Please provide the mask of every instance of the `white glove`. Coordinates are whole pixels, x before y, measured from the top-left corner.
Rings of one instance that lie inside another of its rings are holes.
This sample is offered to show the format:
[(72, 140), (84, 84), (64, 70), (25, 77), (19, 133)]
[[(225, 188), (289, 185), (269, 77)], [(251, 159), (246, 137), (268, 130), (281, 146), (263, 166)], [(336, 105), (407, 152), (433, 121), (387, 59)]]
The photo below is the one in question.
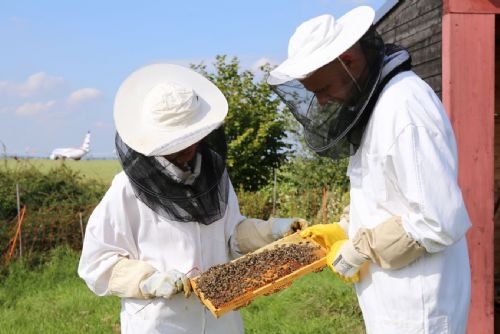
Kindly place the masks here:
[(172, 270), (165, 272), (155, 272), (150, 276), (141, 281), (139, 285), (141, 292), (146, 298), (161, 297), (169, 299), (179, 292), (184, 292), (185, 297), (189, 297), (191, 293), (191, 286), (189, 280), (186, 275), (176, 270)]
[(279, 239), (285, 236), (292, 234), (297, 231), (305, 229), (309, 225), (307, 221), (301, 218), (270, 218), (268, 221), (271, 226), (272, 235), (275, 240)]
[(350, 240), (339, 240), (331, 247), (330, 252), (327, 256), (327, 263), (332, 270), (339, 275), (343, 280), (355, 282), (359, 280), (359, 275), (357, 275), (360, 269), (361, 265), (369, 259), (369, 258), (356, 250)]

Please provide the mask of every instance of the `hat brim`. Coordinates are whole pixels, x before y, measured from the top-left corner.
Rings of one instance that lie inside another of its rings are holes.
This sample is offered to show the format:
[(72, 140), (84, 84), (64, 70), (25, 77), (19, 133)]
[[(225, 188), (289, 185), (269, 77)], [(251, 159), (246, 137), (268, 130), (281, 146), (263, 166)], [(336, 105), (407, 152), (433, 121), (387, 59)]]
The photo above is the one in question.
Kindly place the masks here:
[(339, 35), (329, 44), (317, 50), (313, 53), (306, 57), (301, 57), (300, 59), (288, 58), (271, 72), (267, 80), (269, 84), (276, 85), (297, 79), (303, 79), (313, 72), (332, 61), (346, 51), (358, 41), (368, 30), (372, 24), (375, 16), (375, 12), (371, 7), (365, 6), (360, 6), (348, 12), (336, 21), (341, 29)]
[[(171, 154), (182, 150), (201, 140), (212, 131), (221, 125), (227, 114), (228, 107), (227, 100), (219, 89), (211, 82), (203, 76), (193, 70), (175, 64), (152, 64), (144, 67), (132, 73), (121, 85), (116, 95), (113, 112), (116, 129), (124, 143), (136, 151), (148, 156), (162, 154)], [(142, 113), (143, 105), (146, 95), (157, 85), (165, 82), (176, 83), (192, 89), (198, 96), (200, 104), (200, 110), (188, 125), (178, 129), (155, 127), (142, 121)]]

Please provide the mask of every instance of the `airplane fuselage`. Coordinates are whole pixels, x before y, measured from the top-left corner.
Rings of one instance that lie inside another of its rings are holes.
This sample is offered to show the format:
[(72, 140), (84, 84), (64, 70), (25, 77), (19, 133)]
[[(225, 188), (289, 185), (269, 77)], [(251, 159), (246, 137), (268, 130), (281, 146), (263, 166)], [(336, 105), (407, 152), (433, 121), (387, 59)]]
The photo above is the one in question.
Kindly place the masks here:
[(61, 159), (62, 160), (66, 159), (79, 160), (90, 151), (90, 131), (88, 131), (84, 138), (84, 140), (80, 148), (58, 148), (54, 149), (50, 155), (50, 160), (57, 160)]
[(79, 160), (85, 155), (89, 152), (87, 151), (82, 149), (76, 148), (60, 148), (53, 150), (50, 156), (50, 159), (55, 160), (61, 159), (62, 160), (66, 159)]

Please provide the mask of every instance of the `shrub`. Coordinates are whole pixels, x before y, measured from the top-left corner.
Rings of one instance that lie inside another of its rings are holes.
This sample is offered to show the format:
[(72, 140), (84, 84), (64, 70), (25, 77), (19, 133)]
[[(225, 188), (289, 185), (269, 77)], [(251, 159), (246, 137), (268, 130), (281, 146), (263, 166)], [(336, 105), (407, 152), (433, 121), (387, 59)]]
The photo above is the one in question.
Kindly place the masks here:
[(86, 180), (78, 173), (63, 164), (44, 173), (40, 172), (33, 164), (26, 160), (19, 160), (16, 164), (0, 165), (0, 249), (5, 255), (9, 251), (16, 228), (17, 205), (16, 196), (16, 183), (19, 188), (21, 206), (26, 206), (27, 210), (22, 225), (23, 248), (27, 255), (40, 251), (47, 251), (59, 245), (68, 245), (75, 249), (81, 248), (82, 242), (80, 227), (80, 214), (83, 222), (87, 219), (94, 207), (103, 195), (106, 187), (103, 183), (95, 180)]

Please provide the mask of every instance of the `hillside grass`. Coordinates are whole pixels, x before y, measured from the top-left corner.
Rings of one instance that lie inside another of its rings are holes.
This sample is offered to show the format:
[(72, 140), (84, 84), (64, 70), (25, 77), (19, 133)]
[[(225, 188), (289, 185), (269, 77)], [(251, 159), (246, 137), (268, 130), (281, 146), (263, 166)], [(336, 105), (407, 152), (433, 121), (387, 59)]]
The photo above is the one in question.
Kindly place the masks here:
[[(76, 271), (79, 253), (62, 247), (53, 251), (45, 263), (35, 268), (19, 260), (13, 263), (3, 275), (0, 286), (0, 324), (1, 332), (6, 334), (49, 333), (119, 333), (119, 299), (115, 297), (98, 297), (91, 293), (82, 280), (78, 278)], [(304, 334), (315, 333), (364, 333), (362, 319), (352, 287), (341, 283), (329, 270), (318, 273), (308, 274), (292, 284), (289, 288), (270, 296), (258, 298), (249, 306), (241, 310), (244, 320), (246, 333), (259, 334), (278, 333), (299, 333)]]
[(8, 167), (14, 168), (18, 164), (30, 164), (37, 168), (41, 173), (46, 173), (52, 169), (56, 168), (62, 164), (64, 164), (85, 177), (103, 182), (109, 185), (116, 174), (120, 172), (122, 168), (118, 160), (82, 160), (78, 161), (70, 160), (60, 160), (38, 159), (2, 159), (2, 164), (4, 164)]

